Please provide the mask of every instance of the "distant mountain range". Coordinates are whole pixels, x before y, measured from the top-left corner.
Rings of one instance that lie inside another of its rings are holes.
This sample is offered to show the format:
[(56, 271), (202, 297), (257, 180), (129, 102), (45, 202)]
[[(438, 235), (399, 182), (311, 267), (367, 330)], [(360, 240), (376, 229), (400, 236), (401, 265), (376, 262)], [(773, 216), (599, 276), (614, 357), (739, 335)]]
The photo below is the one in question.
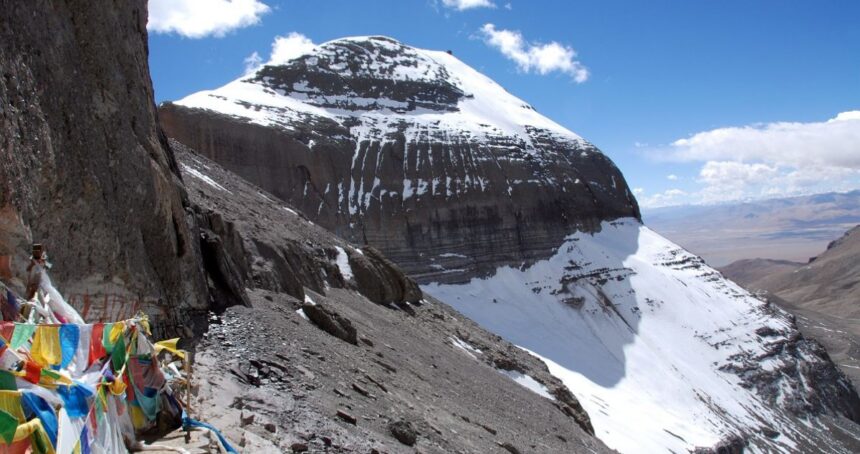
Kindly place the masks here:
[(762, 258), (800, 262), (804, 263), (824, 249), (829, 242), (839, 237), (847, 230), (860, 223), (860, 189), (845, 193), (832, 193), (710, 206), (677, 206), (643, 210), (643, 219), (650, 227), (694, 253), (700, 255), (712, 266), (723, 266), (741, 259)]

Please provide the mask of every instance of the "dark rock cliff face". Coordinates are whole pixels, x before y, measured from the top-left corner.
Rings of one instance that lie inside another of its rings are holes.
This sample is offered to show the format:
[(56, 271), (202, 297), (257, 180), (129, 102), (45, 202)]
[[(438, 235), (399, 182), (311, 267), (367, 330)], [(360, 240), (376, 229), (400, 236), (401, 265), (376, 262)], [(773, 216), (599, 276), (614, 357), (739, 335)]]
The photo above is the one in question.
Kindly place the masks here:
[[(166, 133), (300, 209), (315, 222), (358, 244), (371, 244), (419, 280), (457, 282), (488, 273), (504, 264), (518, 265), (545, 257), (574, 229), (595, 229), (601, 220), (627, 216), (639, 217), (638, 207), (617, 167), (591, 144), (558, 127), (506, 92), (450, 57), (414, 49), (386, 38), (344, 39), (322, 45), (313, 53), (278, 66), (263, 66), (257, 73), (213, 92), (195, 95), (198, 102), (165, 103), (159, 110)], [(536, 120), (508, 128), (485, 123), (468, 109), (496, 97), (513, 104), (514, 114)], [(475, 95), (485, 85), (496, 91)], [(219, 105), (209, 106), (213, 100), (228, 106), (219, 113)]]
[(53, 277), (61, 291), (90, 319), (128, 317), (139, 309), (151, 315), (158, 333), (188, 334), (190, 316), (206, 307), (208, 297), (198, 259), (197, 241), (187, 223), (183, 191), (174, 158), (158, 126), (147, 62), (146, 2), (142, 0), (113, 2), (0, 0), (0, 213), (7, 240), (0, 254), (12, 260), (12, 276), (5, 276), (19, 289), (31, 240), (44, 243), (54, 264)]

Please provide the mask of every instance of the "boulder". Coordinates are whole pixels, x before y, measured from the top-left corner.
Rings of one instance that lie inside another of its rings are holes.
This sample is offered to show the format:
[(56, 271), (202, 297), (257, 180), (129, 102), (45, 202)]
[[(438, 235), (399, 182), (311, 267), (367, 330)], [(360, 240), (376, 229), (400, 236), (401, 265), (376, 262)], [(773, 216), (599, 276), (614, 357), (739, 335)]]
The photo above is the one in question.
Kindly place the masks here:
[(412, 446), (417, 442), (418, 433), (411, 422), (403, 420), (398, 420), (389, 424), (388, 428), (393, 437), (403, 444), (408, 446)]
[(304, 303), (301, 309), (309, 319), (321, 329), (326, 332), (353, 345), (357, 345), (357, 331), (350, 321), (338, 313), (320, 304), (314, 304)]

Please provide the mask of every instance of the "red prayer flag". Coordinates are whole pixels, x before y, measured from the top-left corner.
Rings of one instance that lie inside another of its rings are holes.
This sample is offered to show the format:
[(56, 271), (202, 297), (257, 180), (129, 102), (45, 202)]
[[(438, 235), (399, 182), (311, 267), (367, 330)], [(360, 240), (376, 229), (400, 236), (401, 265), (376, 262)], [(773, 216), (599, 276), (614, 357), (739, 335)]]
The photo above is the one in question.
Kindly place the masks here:
[(25, 379), (30, 382), (35, 384), (39, 383), (41, 377), (42, 367), (38, 364), (34, 362), (28, 360), (25, 364)]
[(2, 322), (0, 325), (0, 335), (6, 343), (10, 342), (15, 327), (14, 322)]
[(95, 323), (92, 328), (92, 332), (90, 340), (89, 355), (89, 360), (88, 365), (92, 365), (92, 364), (106, 355), (106, 351), (102, 342), (104, 327), (104, 323)]

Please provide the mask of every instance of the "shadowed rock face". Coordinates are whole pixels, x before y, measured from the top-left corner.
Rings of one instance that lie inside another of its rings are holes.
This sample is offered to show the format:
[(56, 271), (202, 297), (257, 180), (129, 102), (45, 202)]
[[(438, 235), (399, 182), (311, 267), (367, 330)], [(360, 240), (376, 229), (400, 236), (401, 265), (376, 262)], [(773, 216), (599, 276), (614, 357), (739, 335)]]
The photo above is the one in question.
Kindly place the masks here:
[(220, 312), (230, 306), (251, 305), (246, 288), (260, 288), (271, 292), (282, 293), (301, 301), (305, 300), (307, 290), (324, 295), (331, 288), (346, 288), (364, 296), (370, 301), (385, 306), (393, 305), (409, 307), (407, 303), (417, 303), (423, 297), (420, 288), (395, 265), (371, 247), (355, 248), (311, 222), (304, 216), (236, 176), (177, 142), (170, 141), (184, 175), (192, 211), (199, 230), (203, 264), (216, 311)]
[(147, 60), (146, 4), (144, 0), (113, 2), (108, 8), (84, 1), (0, 1), (0, 208), (0, 224), (15, 231), (15, 238), (0, 255), (12, 256), (12, 286), (19, 287), (31, 240), (44, 243), (55, 266), (52, 275), (61, 290), (81, 310), (85, 304), (89, 319), (127, 317), (142, 309), (152, 317), (158, 333), (187, 334), (191, 313), (206, 307), (207, 293), (197, 259), (197, 242), (187, 224), (183, 192), (173, 157), (157, 124)]
[(519, 265), (545, 257), (574, 229), (594, 230), (601, 220), (627, 216), (639, 217), (638, 207), (617, 167), (591, 144), (534, 112), (532, 108), (449, 55), (411, 48), (387, 38), (372, 37), (339, 40), (319, 46), (314, 52), (279, 66), (264, 66), (254, 74), (212, 92), (202, 92), (178, 102), (161, 105), (161, 121), (168, 134), (300, 209), (317, 223), (356, 243), (373, 245), (421, 282), (458, 282), (494, 271), (499, 265)]

